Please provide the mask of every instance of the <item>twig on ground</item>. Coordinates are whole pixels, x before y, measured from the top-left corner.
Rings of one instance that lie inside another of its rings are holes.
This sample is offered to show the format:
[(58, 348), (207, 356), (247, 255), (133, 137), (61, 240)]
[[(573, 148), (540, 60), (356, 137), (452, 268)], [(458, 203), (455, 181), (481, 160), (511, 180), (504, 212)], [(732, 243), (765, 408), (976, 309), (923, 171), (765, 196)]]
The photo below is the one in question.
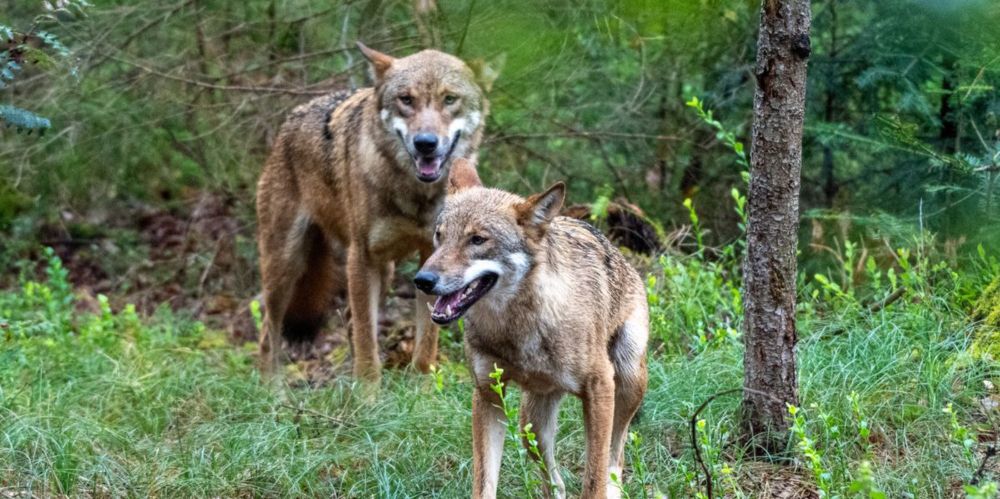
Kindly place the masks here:
[(748, 388), (742, 387), (718, 392), (710, 396), (698, 406), (689, 420), (691, 444), (694, 451), (696, 464), (700, 467), (705, 476), (705, 480), (706, 497), (709, 499), (714, 499), (713, 486), (713, 477), (711, 472), (701, 456), (700, 448), (697, 441), (697, 424), (698, 416), (711, 402), (720, 397), (736, 393), (748, 392), (770, 398), (774, 401), (785, 402), (777, 397), (765, 392)]
[(971, 479), (971, 485), (978, 485), (985, 473), (988, 462), (991, 458), (997, 455), (998, 451), (997, 446), (992, 444), (986, 447), (986, 451), (978, 468)]
[(905, 286), (901, 286), (883, 300), (875, 303), (869, 306), (869, 312), (879, 312), (901, 298), (907, 290)]

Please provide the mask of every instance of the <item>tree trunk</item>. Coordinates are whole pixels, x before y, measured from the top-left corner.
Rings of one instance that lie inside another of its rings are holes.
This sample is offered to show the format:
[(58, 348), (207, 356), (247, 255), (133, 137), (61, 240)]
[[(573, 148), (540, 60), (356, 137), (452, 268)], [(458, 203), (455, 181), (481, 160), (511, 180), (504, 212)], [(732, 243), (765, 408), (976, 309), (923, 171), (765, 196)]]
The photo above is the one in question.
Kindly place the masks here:
[(807, 60), (810, 53), (810, 0), (764, 0), (761, 14), (756, 70), (757, 88), (755, 92), (746, 258), (744, 272), (745, 328), (744, 387), (742, 423), (744, 436), (756, 452), (781, 453), (786, 450), (788, 424), (786, 404), (797, 404), (795, 348), (796, 260), (802, 141), (806, 89)]

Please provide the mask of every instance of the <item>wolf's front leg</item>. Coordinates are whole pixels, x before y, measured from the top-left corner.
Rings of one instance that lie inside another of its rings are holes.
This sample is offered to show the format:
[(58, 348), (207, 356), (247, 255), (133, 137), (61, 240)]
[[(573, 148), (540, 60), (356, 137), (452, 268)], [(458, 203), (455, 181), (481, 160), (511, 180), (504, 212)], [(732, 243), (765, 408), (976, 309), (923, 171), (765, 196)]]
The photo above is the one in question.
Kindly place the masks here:
[(613, 369), (608, 365), (587, 382), (583, 396), (584, 423), (587, 442), (586, 451), (586, 461), (581, 498), (606, 498), (608, 492), (607, 488), (609, 476), (608, 472), (615, 399), (615, 389)]
[(501, 408), (501, 402), (498, 396), (488, 386), (476, 387), (473, 397), (473, 486), (472, 498), (477, 499), (495, 499), (498, 482), (500, 466), (506, 429), (506, 417)]
[[(429, 372), (430, 366), (436, 362), (438, 345), (438, 327), (432, 322), (429, 308), (434, 301), (434, 297), (426, 294), (419, 290), (416, 290), (415, 326), (416, 324), (415, 345), (412, 361), (413, 366), (419, 371), (424, 373)], [(432, 247), (420, 250), (420, 265), (422, 266), (432, 252)]]
[[(548, 476), (543, 476), (544, 484), (544, 493), (546, 498), (564, 499), (566, 496), (564, 484), (559, 472), (558, 464), (555, 458), (555, 438), (557, 431), (557, 423), (560, 401), (562, 397), (562, 393), (539, 394), (524, 390), (522, 398), (521, 415), (520, 423), (522, 430), (530, 423), (535, 434), (537, 445)], [(525, 447), (530, 449), (528, 441), (523, 441)], [(532, 454), (532, 458), (538, 458)]]
[(366, 253), (365, 249), (357, 245), (353, 245), (348, 249), (347, 268), (348, 290), (351, 313), (352, 343), (354, 360), (353, 373), (356, 378), (376, 382), (380, 379), (380, 364), (377, 339), (379, 301), (380, 303), (382, 278), (381, 273)]

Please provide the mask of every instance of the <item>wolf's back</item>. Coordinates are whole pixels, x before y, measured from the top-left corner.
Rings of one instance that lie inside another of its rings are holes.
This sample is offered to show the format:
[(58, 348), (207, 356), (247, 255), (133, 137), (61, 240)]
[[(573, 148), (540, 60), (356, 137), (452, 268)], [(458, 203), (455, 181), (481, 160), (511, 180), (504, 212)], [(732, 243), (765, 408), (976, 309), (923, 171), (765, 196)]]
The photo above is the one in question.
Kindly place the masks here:
[(357, 91), (355, 90), (342, 90), (318, 97), (294, 108), (282, 126), (280, 141), (289, 139), (288, 135), (293, 134), (297, 140), (321, 140), (332, 141), (333, 137), (329, 127), (330, 120), (335, 111), (339, 107)]

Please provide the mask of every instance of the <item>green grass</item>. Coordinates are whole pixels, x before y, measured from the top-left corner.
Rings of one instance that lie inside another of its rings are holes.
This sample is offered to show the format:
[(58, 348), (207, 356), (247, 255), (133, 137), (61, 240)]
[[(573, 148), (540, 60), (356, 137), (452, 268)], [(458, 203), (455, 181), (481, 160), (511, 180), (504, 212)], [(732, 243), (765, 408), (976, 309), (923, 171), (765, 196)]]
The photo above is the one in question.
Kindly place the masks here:
[[(319, 387), (291, 387), (263, 382), (253, 367), (252, 349), (229, 345), (220, 333), (165, 311), (143, 319), (129, 309), (113, 314), (105, 301), (97, 314), (75, 312), (64, 274), (53, 257), (47, 283), (23, 281), (20, 289), (0, 291), (0, 487), (39, 495), (138, 496), (211, 496), (466, 497), (471, 486), (470, 381), (463, 365), (454, 362), (441, 367), (443, 385), (438, 391), (433, 377), (402, 371), (387, 372), (377, 398), (365, 398), (345, 379)], [(903, 300), (874, 315), (853, 302), (832, 306), (804, 299), (799, 350), (802, 413), (805, 427), (835, 492), (849, 498), (863, 461), (870, 461), (874, 487), (893, 497), (942, 497), (969, 481), (977, 463), (969, 459), (944, 409), (952, 403), (960, 426), (974, 433), (986, 423), (976, 414), (977, 400), (986, 395), (983, 380), (994, 379), (996, 365), (968, 354), (974, 326), (948, 299), (948, 287), (928, 284), (914, 292), (920, 300)], [(691, 348), (688, 354), (653, 353), (650, 360), (650, 388), (639, 419), (632, 429), (642, 442), (629, 451), (641, 459), (642, 474), (635, 474), (635, 458), (630, 459), (625, 486), (630, 497), (652, 497), (656, 490), (670, 497), (693, 497), (698, 491), (687, 433), (689, 413), (711, 393), (741, 385), (741, 350), (737, 337)], [(702, 415), (717, 487), (734, 497), (752, 497), (755, 465), (743, 458), (734, 437), (739, 395), (718, 399)], [(584, 439), (579, 401), (568, 397), (562, 411), (557, 453), (569, 494), (579, 494)], [(525, 453), (508, 443), (501, 476), (501, 496), (524, 497)], [(871, 442), (861, 442), (850, 397), (856, 391), (859, 411), (871, 429)], [(672, 333), (682, 341), (699, 336), (690, 330)], [(809, 482), (812, 473), (800, 465), (796, 473)]]

